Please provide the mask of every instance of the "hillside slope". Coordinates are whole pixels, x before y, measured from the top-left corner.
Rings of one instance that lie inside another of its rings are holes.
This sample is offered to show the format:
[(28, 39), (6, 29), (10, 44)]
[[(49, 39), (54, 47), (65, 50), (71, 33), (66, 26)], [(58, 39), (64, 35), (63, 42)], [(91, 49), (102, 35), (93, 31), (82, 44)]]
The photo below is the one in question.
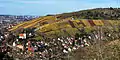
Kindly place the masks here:
[(42, 17), (32, 20), (22, 23), (19, 24), (15, 26), (11, 29), (8, 31), (15, 31), (21, 29), (32, 28), (38, 26), (36, 25), (42, 26), (40, 25), (48, 24), (49, 22), (49, 24), (54, 22), (55, 21), (55, 17), (53, 16), (44, 16), (46, 17)]
[(72, 17), (76, 19), (76, 18), (79, 19), (98, 19), (111, 20), (116, 20), (120, 19), (120, 8), (95, 8), (97, 9), (92, 9), (79, 11), (75, 12), (67, 13), (60, 14), (59, 13), (58, 18), (63, 19), (65, 18)]
[[(50, 34), (52, 33), (50, 32), (55, 33), (63, 31), (67, 31), (72, 34), (72, 32), (70, 32), (72, 29), (74, 34), (75, 30), (76, 32), (80, 29), (78, 28), (85, 27), (90, 28), (94, 26), (107, 26), (120, 25), (120, 21), (119, 20), (112, 20), (112, 18), (108, 18), (111, 20), (104, 20), (108, 17), (107, 16), (106, 13), (107, 14), (110, 16), (110, 11), (114, 13), (112, 15), (116, 14), (115, 15), (115, 16), (118, 15), (118, 18), (117, 19), (118, 19), (120, 15), (116, 12), (120, 12), (120, 9), (114, 8), (115, 9), (111, 8), (107, 8), (101, 9), (103, 8), (99, 8), (97, 9), (85, 10), (77, 12), (69, 13), (60, 14), (56, 15), (44, 16), (37, 19), (32, 20), (19, 24), (16, 26), (15, 26), (11, 29), (8, 31), (15, 31), (23, 29), (32, 28), (36, 28), (38, 32), (49, 33), (47, 34), (51, 33)], [(105, 19), (96, 19), (98, 14), (99, 16), (106, 15), (104, 18)], [(92, 20), (88, 19), (87, 18), (89, 17), (91, 16), (95, 18), (90, 19)], [(83, 18), (82, 18), (83, 16), (87, 16)], [(91, 14), (92, 12), (92, 16)], [(105, 14), (103, 14), (104, 12)], [(93, 16), (94, 15), (96, 16)], [(116, 16), (115, 18), (116, 19)]]

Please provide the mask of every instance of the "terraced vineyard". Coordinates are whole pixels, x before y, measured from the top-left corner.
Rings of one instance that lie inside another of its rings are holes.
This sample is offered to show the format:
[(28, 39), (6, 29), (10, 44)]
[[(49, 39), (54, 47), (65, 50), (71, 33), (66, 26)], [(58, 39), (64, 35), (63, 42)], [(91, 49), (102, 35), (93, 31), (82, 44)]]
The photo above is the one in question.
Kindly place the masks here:
[(39, 24), (46, 22), (51, 22), (51, 23), (55, 21), (55, 17), (53, 16), (49, 16), (45, 17), (40, 17), (40, 18), (29, 21), (19, 24), (16, 26), (15, 26), (11, 29), (8, 31), (15, 31), (19, 29), (24, 29), (34, 27)]
[[(65, 34), (65, 32), (69, 32), (67, 33), (71, 35), (73, 34), (74, 35), (77, 31), (78, 33), (79, 29), (85, 27), (83, 28), (87, 28), (85, 30), (89, 32), (89, 30), (95, 29), (92, 27), (97, 26), (117, 26), (115, 25), (119, 26), (120, 24), (119, 17), (118, 19), (119, 16), (119, 14), (115, 11), (113, 10), (116, 10), (117, 9), (113, 9), (112, 10), (108, 8), (109, 9), (104, 8), (106, 9), (94, 9), (88, 10), (69, 13), (58, 14), (56, 15), (44, 16), (33, 20), (18, 24), (19, 25), (15, 26), (11, 29), (8, 31), (16, 31), (29, 28), (36, 28), (36, 31), (40, 32), (39, 33), (43, 32), (41, 33), (46, 33), (46, 35), (53, 35), (57, 33), (60, 34), (58, 33), (63, 34)], [(117, 14), (115, 15), (118, 15), (118, 17), (117, 17), (115, 21), (114, 17), (113, 20), (107, 20), (111, 18), (108, 18), (108, 16), (105, 16), (102, 13), (106, 12), (106, 14), (110, 15), (109, 14), (111, 13), (107, 12), (106, 11), (114, 11), (113, 12)], [(99, 19), (98, 16), (96, 15), (101, 15), (101, 18), (103, 19)], [(96, 19), (91, 19), (92, 17), (97, 18), (98, 18), (98, 19), (94, 20)], [(87, 18), (82, 18), (82, 17), (86, 17)], [(92, 15), (90, 14), (91, 12), (92, 14)], [(117, 11), (118, 10), (119, 10), (118, 8)], [(88, 13), (89, 11), (89, 15)], [(95, 13), (95, 17), (94, 15)], [(102, 17), (103, 15), (104, 17)]]
[(12, 31), (16, 31), (22, 29), (32, 28), (36, 28), (38, 32), (42, 32), (49, 36), (49, 35), (53, 35), (57, 33), (60, 34), (65, 34), (64, 30), (65, 31), (67, 32), (71, 35), (73, 35), (78, 32), (78, 29), (83, 27), (86, 28), (86, 31), (92, 30), (92, 27), (97, 26), (111, 26), (120, 25), (120, 21), (118, 20), (86, 20), (78, 19), (74, 20), (70, 18), (63, 19), (61, 20), (57, 20), (56, 16), (43, 16), (45, 17), (41, 17), (37, 19), (29, 21), (19, 24), (16, 26), (15, 26), (11, 29), (9, 30)]

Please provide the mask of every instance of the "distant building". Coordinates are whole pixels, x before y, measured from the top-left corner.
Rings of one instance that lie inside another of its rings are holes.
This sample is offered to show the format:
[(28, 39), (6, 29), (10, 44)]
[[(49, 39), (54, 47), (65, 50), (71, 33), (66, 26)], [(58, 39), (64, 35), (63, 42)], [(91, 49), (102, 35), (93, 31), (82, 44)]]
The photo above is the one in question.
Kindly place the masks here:
[(17, 23), (21, 21), (26, 21), (34, 19), (40, 17), (38, 16), (31, 16), (23, 15), (25, 16), (20, 15), (22, 16), (10, 15), (0, 15), (0, 23), (3, 23), (3, 21), (6, 22), (11, 22), (9, 23), (13, 22), (17, 22)]

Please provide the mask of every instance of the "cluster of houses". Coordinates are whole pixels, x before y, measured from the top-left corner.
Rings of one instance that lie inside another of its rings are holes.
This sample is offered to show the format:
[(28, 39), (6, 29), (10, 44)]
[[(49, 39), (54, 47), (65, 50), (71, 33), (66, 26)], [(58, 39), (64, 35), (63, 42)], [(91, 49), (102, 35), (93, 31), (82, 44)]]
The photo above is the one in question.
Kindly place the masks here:
[(66, 37), (62, 36), (64, 37), (53, 38), (49, 38), (41, 40), (37, 40), (33, 39), (30, 37), (28, 39), (28, 36), (33, 36), (33, 33), (20, 33), (18, 38), (16, 38), (13, 42), (12, 46), (17, 48), (21, 50), (19, 52), (15, 52), (18, 54), (16, 55), (15, 53), (15, 57), (16, 56), (18, 57), (19, 55), (22, 59), (22, 55), (24, 58), (25, 56), (27, 60), (28, 59), (31, 57), (35, 59), (35, 58), (40, 59), (63, 59), (69, 55), (70, 52), (71, 54), (71, 52), (76, 50), (82, 48), (92, 45), (94, 45), (95, 42), (95, 44), (98, 43), (99, 40), (103, 41), (107, 38), (111, 38), (112, 40), (113, 35), (112, 35), (113, 33), (119, 36), (114, 38), (116, 38), (116, 39), (120, 38), (119, 34), (120, 34), (119, 32), (115, 32), (117, 33), (113, 32), (114, 33), (105, 32), (104, 31), (101, 33), (98, 32), (100, 31), (92, 31), (94, 32), (83, 34), (79, 34), (79, 36), (69, 37), (71, 36)]
[[(25, 59), (25, 60), (30, 58), (31, 57), (35, 59), (35, 60), (38, 59), (50, 59), (48, 60), (53, 59), (51, 60), (56, 59), (66, 59), (66, 56), (68, 59), (68, 55), (74, 51), (81, 48), (87, 47), (91, 45), (93, 45), (97, 43), (98, 43), (99, 40), (104, 41), (107, 39), (110, 40), (108, 39), (113, 39), (113, 36), (115, 40), (116, 39), (120, 38), (120, 32), (118, 31), (119, 32), (114, 31), (112, 32), (108, 32), (96, 30), (92, 31), (89, 33), (84, 32), (80, 33), (79, 32), (77, 36), (60, 37), (56, 38), (47, 38), (40, 40), (36, 40), (32, 38), (35, 36), (34, 29), (30, 31), (30, 30), (29, 28), (29, 32), (25, 31), (18, 34), (18, 36), (13, 33), (6, 32), (2, 33), (0, 33), (0, 44), (1, 48), (0, 51), (2, 52), (7, 51), (8, 53), (6, 54), (9, 54), (13, 56), (15, 58), (21, 58)], [(9, 47), (13, 48), (10, 50), (7, 48)], [(13, 51), (14, 49), (14, 53)]]

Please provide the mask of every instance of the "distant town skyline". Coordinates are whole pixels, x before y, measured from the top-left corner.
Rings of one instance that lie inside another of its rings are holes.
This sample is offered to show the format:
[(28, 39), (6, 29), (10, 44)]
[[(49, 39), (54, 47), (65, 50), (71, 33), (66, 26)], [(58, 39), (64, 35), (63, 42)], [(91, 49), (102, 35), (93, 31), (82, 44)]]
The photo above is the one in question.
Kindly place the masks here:
[(49, 14), (55, 14), (64, 13), (78, 11), (87, 9), (100, 8), (106, 8), (111, 7), (116, 8), (120, 6), (119, 4), (119, 0), (0, 0), (0, 15), (32, 15), (43, 16)]

